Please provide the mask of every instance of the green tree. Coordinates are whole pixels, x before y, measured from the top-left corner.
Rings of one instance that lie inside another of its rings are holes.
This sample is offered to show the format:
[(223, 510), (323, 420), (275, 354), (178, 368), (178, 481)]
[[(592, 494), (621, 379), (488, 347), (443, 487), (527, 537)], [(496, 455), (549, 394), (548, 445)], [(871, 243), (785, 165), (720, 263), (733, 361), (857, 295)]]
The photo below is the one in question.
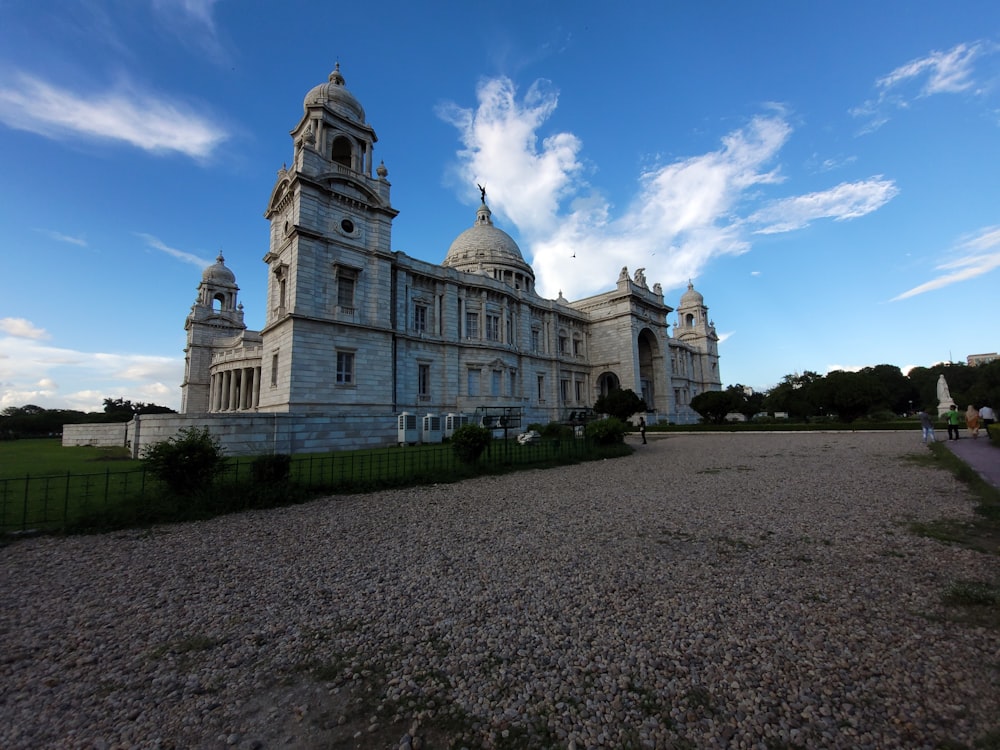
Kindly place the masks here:
[(741, 384), (734, 384), (725, 389), (733, 395), (733, 407), (732, 411), (743, 415), (748, 422), (752, 421), (755, 415), (761, 412), (764, 408), (765, 394), (760, 392), (755, 392)]
[(838, 371), (829, 372), (822, 380), (814, 384), (814, 397), (818, 398), (823, 411), (833, 411), (840, 421), (848, 423), (852, 422), (886, 403), (887, 395), (886, 389), (877, 377), (869, 372)]
[(151, 414), (176, 413), (174, 409), (150, 403), (138, 402), (134, 403), (130, 400), (119, 397), (114, 399), (106, 397), (103, 402), (106, 421), (116, 422), (121, 421), (129, 421), (137, 414)]
[(731, 389), (724, 391), (706, 391), (697, 395), (691, 399), (690, 406), (701, 416), (704, 421), (715, 424), (721, 424), (725, 422), (726, 415), (737, 409), (736, 397)]
[(919, 410), (920, 406), (919, 393), (913, 382), (903, 375), (899, 367), (887, 364), (883, 364), (864, 368), (860, 372), (874, 376), (882, 385), (886, 393), (885, 403), (881, 405), (896, 414), (907, 414), (913, 409)]
[(614, 417), (623, 422), (628, 421), (631, 416), (639, 412), (645, 412), (647, 408), (646, 402), (630, 389), (614, 389), (599, 397), (595, 403), (594, 408), (596, 412)]
[(806, 371), (801, 374), (790, 374), (785, 376), (780, 383), (769, 391), (765, 400), (765, 408), (772, 412), (783, 412), (788, 414), (790, 418), (807, 420), (816, 414), (818, 404), (814, 397), (813, 387), (818, 381), (822, 380), (822, 376), (812, 371)]

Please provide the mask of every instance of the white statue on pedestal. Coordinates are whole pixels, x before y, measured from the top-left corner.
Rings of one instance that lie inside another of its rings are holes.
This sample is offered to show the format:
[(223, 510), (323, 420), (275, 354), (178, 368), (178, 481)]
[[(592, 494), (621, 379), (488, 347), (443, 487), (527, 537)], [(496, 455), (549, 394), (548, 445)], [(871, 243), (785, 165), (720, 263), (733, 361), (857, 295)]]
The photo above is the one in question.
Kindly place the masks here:
[(940, 374), (937, 384), (937, 391), (938, 403), (937, 407), (939, 416), (942, 416), (951, 409), (953, 402), (947, 382), (943, 374)]

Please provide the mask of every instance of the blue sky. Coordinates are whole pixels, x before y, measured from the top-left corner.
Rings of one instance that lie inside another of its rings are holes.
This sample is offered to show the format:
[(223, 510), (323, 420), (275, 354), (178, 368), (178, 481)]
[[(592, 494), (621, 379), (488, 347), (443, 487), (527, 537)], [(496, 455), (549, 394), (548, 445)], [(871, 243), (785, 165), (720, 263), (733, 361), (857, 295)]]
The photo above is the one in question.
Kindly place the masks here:
[(517, 239), (544, 296), (574, 299), (612, 288), (623, 265), (662, 285), (668, 304), (676, 305), (690, 278), (703, 294), (720, 335), (722, 383), (768, 388), (788, 374), (889, 363), (907, 368), (998, 350), (1000, 239), (1000, 4), (984, 2), (666, 2), (350, 3), (205, 0), (0, 0), (0, 211), (3, 268), (0, 298), (0, 405), (98, 410), (109, 395), (179, 407), (186, 317), (203, 269), (221, 250), (237, 277), (249, 327), (263, 325), (268, 225), (262, 216), (278, 170), (292, 158), (290, 131), (302, 115), (302, 99), (337, 63), (379, 137), (375, 155), (388, 169), (396, 209), (392, 248), (431, 262), (441, 262), (452, 240), (472, 224), (482, 182), (497, 224)]

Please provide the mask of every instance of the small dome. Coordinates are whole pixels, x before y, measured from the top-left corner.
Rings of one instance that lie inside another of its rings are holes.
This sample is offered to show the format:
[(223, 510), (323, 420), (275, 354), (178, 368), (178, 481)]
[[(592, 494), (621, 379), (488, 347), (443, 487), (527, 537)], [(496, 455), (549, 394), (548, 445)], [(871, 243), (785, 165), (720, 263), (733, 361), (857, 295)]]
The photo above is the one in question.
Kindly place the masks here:
[(490, 210), (484, 203), (478, 210), (475, 225), (460, 234), (452, 243), (442, 265), (464, 271), (475, 272), (481, 270), (506, 269), (519, 271), (534, 279), (533, 271), (525, 261), (517, 244), (507, 233), (493, 225)]
[(304, 100), (304, 108), (307, 112), (310, 107), (323, 106), (359, 123), (365, 123), (365, 112), (358, 100), (345, 88), (345, 80), (340, 71), (338, 62), (335, 67), (334, 71), (330, 73), (327, 83), (320, 84), (309, 91)]
[(683, 294), (680, 299), (680, 307), (690, 307), (695, 306), (699, 307), (704, 306), (704, 299), (702, 295), (694, 289), (693, 285), (689, 280), (688, 291)]
[(235, 276), (233, 272), (224, 265), (224, 256), (220, 253), (216, 260), (216, 263), (206, 268), (203, 273), (202, 278), (203, 282), (221, 286), (235, 286)]

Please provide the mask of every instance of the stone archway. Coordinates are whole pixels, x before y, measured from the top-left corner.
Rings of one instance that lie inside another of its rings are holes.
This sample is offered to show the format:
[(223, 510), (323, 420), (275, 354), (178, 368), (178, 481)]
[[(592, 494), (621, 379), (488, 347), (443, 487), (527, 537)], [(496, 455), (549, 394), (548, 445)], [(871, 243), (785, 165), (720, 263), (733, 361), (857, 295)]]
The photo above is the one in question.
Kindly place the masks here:
[(598, 396), (606, 396), (612, 391), (621, 388), (620, 380), (616, 374), (609, 371), (600, 374), (597, 380)]
[(637, 342), (639, 394), (649, 409), (655, 409), (656, 391), (656, 362), (662, 359), (659, 343), (654, 333), (648, 328), (644, 328), (638, 333)]

